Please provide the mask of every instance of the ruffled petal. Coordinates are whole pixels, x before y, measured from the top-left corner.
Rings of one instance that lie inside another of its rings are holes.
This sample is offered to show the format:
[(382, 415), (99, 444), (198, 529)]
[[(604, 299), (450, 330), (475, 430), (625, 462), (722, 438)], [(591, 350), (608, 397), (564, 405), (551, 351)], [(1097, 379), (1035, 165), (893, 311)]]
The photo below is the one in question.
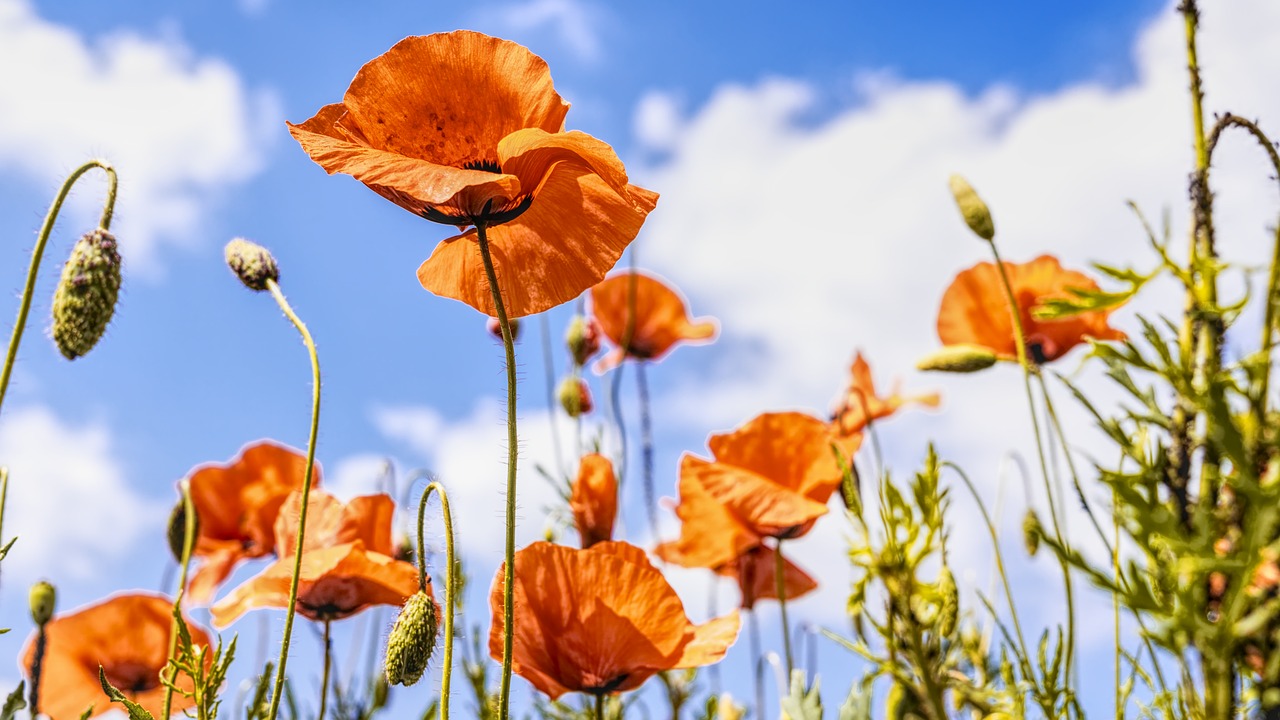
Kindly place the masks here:
[(806, 414), (797, 412), (763, 413), (730, 433), (710, 436), (708, 444), (717, 462), (743, 468), (777, 485), (824, 505), (841, 481), (842, 474), (831, 450), (832, 436), (826, 423)]
[(539, 128), (525, 128), (505, 137), (498, 146), (498, 155), (502, 172), (519, 177), (523, 193), (537, 193), (556, 164), (565, 163), (571, 167), (592, 171), (621, 197), (629, 197), (629, 189), (625, 168), (611, 146), (585, 133), (578, 131), (550, 133)]
[(828, 512), (825, 504), (810, 499), (801, 494), (742, 467), (719, 462), (711, 462), (692, 456), (685, 456), (681, 465), (681, 479), (688, 478), (702, 486), (708, 494), (727, 508), (751, 530), (760, 535), (772, 536), (804, 525)]

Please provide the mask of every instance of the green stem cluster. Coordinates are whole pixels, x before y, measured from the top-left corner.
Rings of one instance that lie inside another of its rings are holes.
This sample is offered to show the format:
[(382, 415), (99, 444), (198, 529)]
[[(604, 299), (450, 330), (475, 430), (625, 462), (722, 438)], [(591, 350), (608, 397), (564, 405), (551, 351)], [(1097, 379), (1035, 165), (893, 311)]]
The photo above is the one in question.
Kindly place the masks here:
[(178, 671), (174, 663), (179, 631), (177, 616), (180, 614), (187, 584), (191, 556), (194, 548), (195, 538), (196, 513), (190, 493), (189, 483), (184, 480), (179, 484), (184, 516), (184, 538), (180, 563), (179, 580), (173, 605), (175, 617), (171, 623), (166, 665), (164, 671), (168, 676), (165, 685), (162, 708), (162, 718), (171, 718), (171, 707), (174, 684)]

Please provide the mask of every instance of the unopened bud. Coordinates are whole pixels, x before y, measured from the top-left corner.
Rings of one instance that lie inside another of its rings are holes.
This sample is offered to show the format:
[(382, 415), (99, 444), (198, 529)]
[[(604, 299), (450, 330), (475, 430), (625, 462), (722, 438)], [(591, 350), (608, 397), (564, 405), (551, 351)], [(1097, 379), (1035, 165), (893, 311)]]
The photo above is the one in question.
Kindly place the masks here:
[(841, 498), (847, 510), (857, 515), (861, 516), (860, 483), (860, 477), (855, 464), (851, 460), (846, 464), (840, 487)]
[(56, 591), (53, 585), (42, 580), (31, 587), (29, 598), (31, 617), (37, 626), (42, 627), (50, 621), (54, 614), (56, 603)]
[(413, 685), (422, 677), (433, 652), (438, 633), (437, 606), (429, 594), (420, 591), (411, 596), (402, 609), (389, 635), (385, 663), (385, 675), (389, 684)]
[(978, 236), (988, 241), (992, 241), (995, 234), (993, 219), (987, 206), (968, 182), (961, 175), (951, 175), (950, 180), (950, 189), (968, 227)]
[(245, 286), (256, 291), (266, 290), (268, 281), (279, 281), (279, 270), (276, 260), (268, 250), (262, 246), (241, 238), (235, 238), (225, 246), (225, 258), (228, 265)]
[(601, 329), (594, 317), (586, 318), (581, 315), (575, 315), (571, 320), (565, 336), (565, 342), (577, 366), (583, 366), (593, 356), (600, 351), (601, 343)]
[(575, 418), (591, 412), (593, 408), (592, 398), (587, 383), (582, 378), (568, 377), (561, 382), (558, 389), (558, 398), (562, 407), (570, 417)]
[[(180, 499), (170, 513), (167, 530), (168, 545), (174, 558), (178, 563), (182, 563), (186, 534), (186, 505), (184, 500)], [(199, 517), (198, 513), (194, 516), (193, 541), (192, 553), (194, 551), (194, 542), (199, 533)]]
[[(501, 325), (497, 317), (488, 317), (486, 325), (487, 332), (499, 340), (502, 340)], [(519, 318), (512, 318), (508, 321), (513, 343), (518, 341), (521, 329), (521, 324)]]
[(1042, 527), (1038, 517), (1033, 510), (1029, 509), (1024, 517), (1023, 526), (1023, 530), (1024, 544), (1029, 555), (1034, 556), (1038, 551), (1042, 538)]
[(63, 270), (52, 303), (52, 336), (59, 350), (70, 361), (88, 353), (101, 338), (113, 316), (122, 279), (121, 260), (114, 235), (100, 228), (83, 236), (77, 241)]
[(375, 680), (372, 695), (372, 701), (371, 710), (377, 710), (383, 708), (387, 704), (390, 684), (384, 676), (380, 675)]
[(924, 371), (936, 371), (958, 373), (970, 373), (980, 371), (994, 365), (998, 359), (996, 354), (987, 347), (969, 344), (959, 344), (944, 347), (920, 359), (916, 365), (917, 369)]
[(938, 636), (949, 637), (955, 629), (958, 621), (959, 607), (958, 589), (953, 575), (948, 566), (943, 565), (938, 579), (939, 609), (935, 631)]

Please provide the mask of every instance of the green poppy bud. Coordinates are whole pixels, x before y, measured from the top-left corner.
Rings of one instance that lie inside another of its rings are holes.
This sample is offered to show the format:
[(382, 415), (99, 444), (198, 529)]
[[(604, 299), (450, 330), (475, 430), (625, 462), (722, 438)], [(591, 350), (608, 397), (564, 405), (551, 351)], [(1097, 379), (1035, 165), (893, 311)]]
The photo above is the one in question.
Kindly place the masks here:
[(386, 680), (391, 684), (413, 685), (422, 677), (433, 652), (438, 633), (437, 607), (431, 596), (423, 592), (417, 592), (406, 602), (389, 635), (385, 663)]
[(268, 250), (260, 245), (241, 238), (237, 238), (230, 241), (225, 248), (225, 258), (228, 265), (245, 286), (256, 291), (266, 290), (268, 280), (279, 281), (279, 269), (276, 260)]
[(950, 180), (950, 189), (968, 227), (978, 236), (989, 242), (993, 240), (995, 233), (994, 223), (990, 212), (987, 206), (968, 182), (961, 175), (951, 175)]
[(921, 359), (916, 364), (917, 369), (924, 371), (934, 371), (958, 373), (970, 373), (980, 371), (994, 365), (998, 359), (995, 353), (989, 349), (981, 346), (968, 344), (945, 346)]
[(114, 236), (100, 228), (83, 236), (77, 241), (63, 270), (52, 303), (52, 336), (61, 353), (70, 361), (88, 353), (102, 337), (114, 313), (122, 278), (120, 257)]
[(30, 608), (32, 619), (38, 627), (42, 627), (50, 621), (54, 614), (56, 603), (56, 590), (53, 585), (42, 580), (31, 587), (29, 598)]

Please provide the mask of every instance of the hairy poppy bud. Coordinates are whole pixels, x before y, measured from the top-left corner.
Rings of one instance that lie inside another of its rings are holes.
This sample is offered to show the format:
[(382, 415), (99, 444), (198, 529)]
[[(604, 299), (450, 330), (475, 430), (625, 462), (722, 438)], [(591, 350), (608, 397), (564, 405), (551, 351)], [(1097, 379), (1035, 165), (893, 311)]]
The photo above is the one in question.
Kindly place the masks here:
[(1029, 509), (1024, 517), (1023, 528), (1024, 544), (1029, 555), (1034, 556), (1037, 552), (1041, 542), (1043, 530), (1040, 521), (1034, 511)]
[(577, 366), (582, 366), (600, 350), (601, 342), (600, 337), (601, 331), (599, 323), (593, 318), (586, 318), (581, 315), (575, 315), (571, 320), (565, 336), (565, 342)]
[(52, 619), (56, 604), (56, 591), (53, 585), (45, 581), (41, 581), (32, 586), (29, 596), (30, 610), (33, 621), (38, 627), (42, 627)]
[(935, 371), (959, 373), (972, 373), (991, 367), (997, 362), (997, 355), (989, 349), (981, 346), (966, 344), (958, 344), (944, 347), (920, 359), (916, 365), (917, 369), (924, 371)]
[(279, 269), (276, 260), (268, 250), (260, 245), (241, 238), (234, 238), (225, 247), (225, 258), (228, 265), (245, 286), (256, 291), (267, 290), (267, 280), (279, 281)]
[(948, 566), (943, 565), (938, 580), (938, 593), (940, 597), (939, 611), (935, 631), (937, 635), (945, 637), (950, 636), (955, 629), (958, 620), (959, 604), (958, 591), (954, 577)]
[[(185, 543), (186, 525), (186, 506), (184, 500), (180, 499), (170, 513), (167, 530), (168, 545), (174, 558), (178, 563), (182, 562), (183, 551)], [(194, 542), (199, 533), (199, 517), (198, 512), (194, 518), (193, 547), (194, 552)]]
[(558, 389), (558, 398), (565, 412), (571, 417), (575, 418), (581, 415), (590, 413), (594, 407), (587, 383), (582, 378), (568, 377), (561, 382)]
[(102, 337), (114, 313), (122, 278), (121, 271), (121, 260), (114, 235), (100, 228), (83, 236), (77, 241), (63, 270), (52, 303), (52, 336), (59, 350), (70, 361), (88, 353)]
[[(502, 340), (501, 324), (497, 318), (493, 317), (489, 317), (486, 324), (487, 331), (499, 340)], [(513, 343), (519, 340), (521, 325), (519, 318), (509, 318), (509, 325)]]
[(846, 470), (843, 474), (840, 486), (841, 498), (847, 510), (860, 516), (861, 512), (860, 487), (860, 477), (855, 464), (850, 460), (846, 466)]
[(385, 664), (386, 679), (391, 684), (414, 685), (422, 676), (435, 647), (438, 631), (437, 607), (430, 595), (420, 591), (416, 593), (406, 602), (389, 635)]
[(968, 182), (961, 175), (951, 175), (950, 180), (950, 189), (968, 227), (978, 236), (988, 241), (992, 241), (995, 234), (993, 219), (987, 206)]

